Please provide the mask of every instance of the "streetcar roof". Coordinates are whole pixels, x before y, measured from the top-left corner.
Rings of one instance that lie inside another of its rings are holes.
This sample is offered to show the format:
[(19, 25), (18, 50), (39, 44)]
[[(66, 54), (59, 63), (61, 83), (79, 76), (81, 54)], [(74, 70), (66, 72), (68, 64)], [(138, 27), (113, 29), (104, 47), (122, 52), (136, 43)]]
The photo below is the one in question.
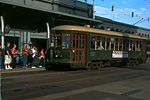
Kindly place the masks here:
[(61, 30), (65, 30), (70, 31), (68, 30), (75, 31), (80, 31), (84, 32), (97, 33), (106, 35), (110, 35), (119, 36), (126, 37), (140, 39), (146, 39), (148, 38), (142, 37), (135, 35), (124, 33), (118, 32), (108, 31), (100, 29), (97, 29), (80, 26), (70, 25), (60, 25), (62, 26), (57, 26), (51, 29), (53, 31)]

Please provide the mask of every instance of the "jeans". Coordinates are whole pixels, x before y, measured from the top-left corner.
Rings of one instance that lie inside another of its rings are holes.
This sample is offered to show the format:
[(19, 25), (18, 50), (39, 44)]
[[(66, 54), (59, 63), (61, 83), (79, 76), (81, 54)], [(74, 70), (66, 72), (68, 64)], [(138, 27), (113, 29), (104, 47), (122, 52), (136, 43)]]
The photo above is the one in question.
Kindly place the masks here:
[(27, 61), (27, 57), (24, 53), (23, 58), (23, 67), (26, 67)]
[(2, 55), (0, 55), (0, 70), (2, 67)]

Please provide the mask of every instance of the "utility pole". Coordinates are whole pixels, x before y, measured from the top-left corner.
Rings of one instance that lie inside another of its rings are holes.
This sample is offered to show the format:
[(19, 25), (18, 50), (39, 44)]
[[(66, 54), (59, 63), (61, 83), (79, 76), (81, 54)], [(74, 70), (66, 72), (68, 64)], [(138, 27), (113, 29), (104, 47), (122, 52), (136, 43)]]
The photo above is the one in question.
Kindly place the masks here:
[(149, 16), (148, 18), (148, 30), (149, 28)]
[(114, 4), (112, 7), (113, 17), (113, 21), (114, 19)]
[(131, 13), (132, 17), (132, 22), (134, 26), (134, 17), (133, 19), (134, 15), (134, 12)]

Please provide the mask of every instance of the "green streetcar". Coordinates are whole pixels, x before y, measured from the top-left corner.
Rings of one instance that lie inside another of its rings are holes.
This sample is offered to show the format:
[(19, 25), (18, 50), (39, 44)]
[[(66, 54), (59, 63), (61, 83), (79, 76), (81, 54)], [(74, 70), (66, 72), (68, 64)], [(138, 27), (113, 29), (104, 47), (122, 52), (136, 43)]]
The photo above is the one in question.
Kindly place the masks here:
[(87, 27), (68, 25), (63, 25), (61, 26), (57, 26), (51, 29), (52, 33), (51, 34), (51, 44), (50, 51), (51, 55), (50, 60), (50, 64), (51, 65), (46, 67), (47, 70), (49, 67), (56, 67), (58, 66), (63, 67), (78, 68), (82, 68), (93, 69), (97, 68), (99, 69), (106, 66), (126, 65), (127, 67), (132, 66), (134, 66), (140, 63), (146, 62), (147, 53), (146, 49), (147, 45), (147, 39), (143, 37), (138, 36), (125, 33), (121, 32), (115, 32), (106, 30), (96, 29)]

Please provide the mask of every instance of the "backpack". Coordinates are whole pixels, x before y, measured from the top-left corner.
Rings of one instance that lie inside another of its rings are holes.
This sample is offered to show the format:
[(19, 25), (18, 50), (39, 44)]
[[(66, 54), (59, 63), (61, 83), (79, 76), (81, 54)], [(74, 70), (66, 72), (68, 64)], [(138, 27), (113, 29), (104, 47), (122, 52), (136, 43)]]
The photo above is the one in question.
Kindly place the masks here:
[(38, 53), (38, 57), (42, 56), (41, 55), (41, 53)]

